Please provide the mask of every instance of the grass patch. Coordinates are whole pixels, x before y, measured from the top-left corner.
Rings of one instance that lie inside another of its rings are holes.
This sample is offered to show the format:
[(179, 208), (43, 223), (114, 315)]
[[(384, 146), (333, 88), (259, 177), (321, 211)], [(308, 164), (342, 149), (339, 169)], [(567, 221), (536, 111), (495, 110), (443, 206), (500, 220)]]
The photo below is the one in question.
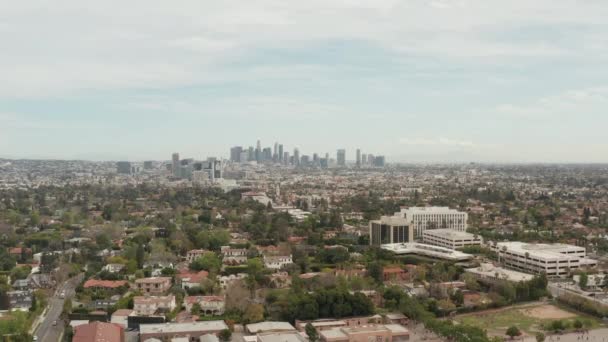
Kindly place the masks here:
[(455, 317), (454, 321), (461, 323), (478, 327), (487, 330), (490, 335), (504, 335), (507, 329), (511, 326), (516, 326), (528, 335), (533, 335), (537, 332), (545, 332), (550, 326), (553, 321), (559, 320), (563, 322), (567, 330), (573, 330), (574, 322), (579, 319), (586, 329), (595, 329), (603, 326), (601, 321), (597, 318), (562, 308), (559, 309), (571, 314), (571, 317), (557, 319), (544, 317), (540, 315), (533, 316), (525, 313), (524, 310), (534, 309), (537, 307), (532, 307), (518, 308), (513, 308), (491, 312), (484, 312), (459, 316)]

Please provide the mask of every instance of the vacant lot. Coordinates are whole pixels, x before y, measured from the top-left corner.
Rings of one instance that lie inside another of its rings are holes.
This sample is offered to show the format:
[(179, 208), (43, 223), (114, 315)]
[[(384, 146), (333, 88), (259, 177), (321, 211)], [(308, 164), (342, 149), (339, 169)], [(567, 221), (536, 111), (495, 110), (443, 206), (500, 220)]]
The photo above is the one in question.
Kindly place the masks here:
[(581, 320), (589, 329), (600, 327), (601, 323), (598, 319), (585, 315), (566, 310), (550, 304), (541, 304), (534, 306), (529, 306), (513, 307), (500, 310), (492, 310), (457, 316), (453, 320), (486, 329), (490, 335), (504, 336), (504, 335), (509, 326), (516, 326), (526, 334), (532, 335), (539, 331), (543, 331), (542, 326), (554, 320), (560, 320), (571, 323), (577, 319)]

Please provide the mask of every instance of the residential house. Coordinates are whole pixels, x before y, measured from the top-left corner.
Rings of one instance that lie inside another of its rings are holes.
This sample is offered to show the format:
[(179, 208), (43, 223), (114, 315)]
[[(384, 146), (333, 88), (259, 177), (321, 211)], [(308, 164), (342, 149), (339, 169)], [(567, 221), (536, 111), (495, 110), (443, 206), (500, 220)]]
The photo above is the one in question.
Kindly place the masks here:
[(171, 295), (166, 296), (137, 296), (133, 298), (133, 307), (134, 311), (137, 315), (141, 315), (146, 316), (153, 315), (159, 311), (168, 312), (173, 311), (176, 307), (175, 296)]
[(112, 264), (108, 264), (103, 267), (103, 270), (112, 273), (118, 273), (122, 271), (125, 267), (125, 265), (116, 263), (110, 263)]
[(92, 322), (94, 323), (85, 324), (75, 327), (72, 342), (124, 342), (125, 338), (123, 327), (117, 324), (100, 322)]
[(290, 256), (264, 256), (263, 259), (264, 264), (266, 268), (273, 270), (279, 270), (286, 266), (287, 265), (293, 264), (292, 255), (288, 255)]
[(150, 277), (148, 278), (143, 278), (135, 280), (135, 285), (138, 290), (145, 294), (163, 294), (169, 290), (172, 285), (172, 281), (171, 277)]
[(140, 341), (145, 341), (149, 339), (155, 338), (162, 341), (169, 341), (174, 338), (186, 337), (190, 339), (190, 341), (194, 341), (204, 335), (211, 334), (217, 335), (223, 330), (228, 329), (228, 327), (224, 321), (218, 320), (214, 321), (205, 321), (181, 323), (148, 324), (140, 324)]
[(203, 270), (198, 272), (194, 272), (184, 271), (176, 275), (176, 279), (178, 283), (182, 289), (186, 289), (195, 287), (199, 287), (202, 281), (208, 277), (209, 273)]
[(33, 293), (30, 291), (22, 291), (19, 290), (15, 291), (10, 291), (6, 292), (7, 297), (8, 295), (10, 310), (20, 310), (25, 311), (29, 309), (32, 305), (33, 297)]
[(201, 309), (201, 314), (208, 315), (222, 315), (225, 311), (225, 296), (189, 296), (184, 299), (184, 303), (187, 311), (190, 313), (194, 304), (198, 303)]
[(186, 262), (191, 263), (198, 258), (209, 252), (210, 251), (208, 251), (201, 249), (194, 249), (196, 250), (191, 250), (187, 252), (186, 258)]

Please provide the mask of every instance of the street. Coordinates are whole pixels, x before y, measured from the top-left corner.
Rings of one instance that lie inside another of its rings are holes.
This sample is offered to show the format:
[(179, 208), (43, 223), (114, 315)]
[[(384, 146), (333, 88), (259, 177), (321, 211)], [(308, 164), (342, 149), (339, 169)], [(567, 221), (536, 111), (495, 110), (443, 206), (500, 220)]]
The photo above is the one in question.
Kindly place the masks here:
[[(62, 312), (65, 299), (59, 297), (61, 293), (65, 291), (65, 298), (72, 298), (75, 294), (75, 289), (83, 276), (82, 274), (68, 280), (60, 286), (58, 288), (55, 292), (53, 297), (49, 298), (47, 312), (37, 328), (34, 335), (38, 337), (38, 341), (45, 342), (58, 342), (64, 330), (64, 324), (60, 320), (60, 316)], [(58, 324), (53, 325), (54, 321)]]

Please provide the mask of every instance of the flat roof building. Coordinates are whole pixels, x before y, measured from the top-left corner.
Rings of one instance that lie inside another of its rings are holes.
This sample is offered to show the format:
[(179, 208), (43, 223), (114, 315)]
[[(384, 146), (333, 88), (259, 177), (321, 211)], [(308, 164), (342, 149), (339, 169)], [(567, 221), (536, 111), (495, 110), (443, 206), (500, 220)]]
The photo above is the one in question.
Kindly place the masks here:
[(412, 229), (405, 218), (394, 216), (382, 216), (380, 220), (374, 220), (369, 222), (370, 245), (376, 245), (413, 242), (414, 238), (414, 233)]
[(414, 231), (415, 238), (419, 239), (422, 238), (423, 232), (428, 229), (450, 229), (463, 232), (467, 230), (467, 223), (468, 215), (469, 214), (445, 207), (410, 207), (394, 214), (398, 216), (405, 218)]
[(593, 267), (598, 265), (596, 260), (586, 258), (586, 248), (577, 246), (564, 244), (541, 244), (518, 242), (500, 242), (490, 245), (498, 254), (500, 260), (506, 267), (520, 271), (535, 274), (545, 274), (549, 277), (563, 277), (568, 275), (572, 271), (585, 267)]
[(472, 259), (473, 255), (442, 247), (419, 243), (400, 243), (396, 244), (385, 244), (381, 245), (381, 248), (393, 252), (398, 255), (412, 254), (435, 258), (452, 261), (464, 261)]
[(423, 231), (423, 243), (444, 247), (451, 249), (456, 249), (468, 246), (480, 246), (483, 242), (481, 238), (477, 235), (461, 231), (458, 231), (450, 229), (432, 229)]
[(508, 281), (513, 282), (528, 281), (534, 278), (534, 276), (529, 274), (511, 270), (505, 269), (494, 265), (490, 263), (483, 263), (479, 267), (473, 268), (465, 269), (465, 272), (474, 275), (477, 279), (484, 280), (492, 282), (497, 281)]
[(228, 328), (224, 321), (218, 320), (214, 321), (206, 321), (182, 323), (147, 324), (140, 324), (140, 340), (144, 341), (148, 339), (155, 338), (162, 340), (168, 340), (181, 337), (187, 337), (191, 339), (198, 338), (204, 335), (211, 334), (218, 334), (219, 332)]

